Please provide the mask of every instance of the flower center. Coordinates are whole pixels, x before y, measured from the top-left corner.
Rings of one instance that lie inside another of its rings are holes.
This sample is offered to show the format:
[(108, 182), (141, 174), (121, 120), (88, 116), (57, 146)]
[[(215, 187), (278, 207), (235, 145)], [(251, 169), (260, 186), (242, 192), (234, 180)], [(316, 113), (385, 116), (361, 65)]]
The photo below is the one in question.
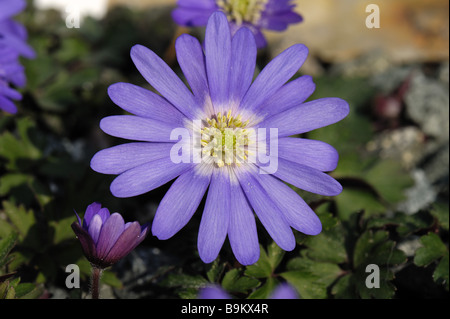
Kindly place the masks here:
[(211, 118), (207, 118), (203, 123), (204, 125), (201, 130), (201, 142), (202, 156), (208, 160), (212, 160), (218, 167), (222, 167), (225, 165), (231, 165), (235, 164), (239, 167), (242, 162), (246, 160), (249, 153), (248, 147), (252, 141), (250, 137), (252, 131), (245, 128), (250, 121), (243, 122), (240, 115), (236, 117), (232, 116), (229, 110), (226, 116), (219, 113)]
[(249, 22), (256, 25), (261, 17), (261, 12), (264, 10), (268, 0), (217, 0), (217, 4), (222, 11), (226, 13), (229, 19), (235, 21), (237, 25), (241, 25), (244, 21)]

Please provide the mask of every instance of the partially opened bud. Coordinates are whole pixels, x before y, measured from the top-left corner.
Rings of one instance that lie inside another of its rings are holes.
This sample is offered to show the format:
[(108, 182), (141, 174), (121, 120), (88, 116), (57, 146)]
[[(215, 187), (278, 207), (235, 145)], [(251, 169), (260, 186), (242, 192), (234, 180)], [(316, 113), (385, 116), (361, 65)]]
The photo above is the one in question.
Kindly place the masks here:
[(125, 223), (122, 217), (119, 213), (115, 213), (111, 214), (107, 208), (102, 208), (100, 203), (93, 203), (87, 207), (83, 220), (82, 222), (77, 213), (77, 221), (73, 222), (72, 227), (80, 242), (84, 253), (89, 262), (95, 267), (103, 269), (112, 265), (124, 257), (143, 241), (148, 232), (149, 225), (145, 223), (142, 227), (137, 221)]

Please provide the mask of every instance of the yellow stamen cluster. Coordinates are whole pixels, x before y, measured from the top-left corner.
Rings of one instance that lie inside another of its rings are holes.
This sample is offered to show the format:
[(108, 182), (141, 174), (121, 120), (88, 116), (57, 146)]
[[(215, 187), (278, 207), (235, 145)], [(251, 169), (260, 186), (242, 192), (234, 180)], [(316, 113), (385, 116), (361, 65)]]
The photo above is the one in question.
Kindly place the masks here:
[(204, 121), (204, 125), (201, 130), (201, 138), (202, 156), (211, 157), (216, 165), (219, 167), (235, 164), (239, 166), (241, 162), (246, 160), (249, 153), (248, 146), (251, 141), (249, 137), (251, 132), (244, 128), (248, 125), (249, 121), (243, 122), (241, 116), (233, 117), (230, 110), (226, 115), (222, 115), (220, 112), (212, 118), (208, 118)]
[(237, 25), (241, 25), (244, 21), (249, 23), (256, 24), (260, 20), (261, 16), (261, 12), (264, 10), (268, 0), (217, 0), (217, 5), (226, 13), (230, 20), (235, 21)]

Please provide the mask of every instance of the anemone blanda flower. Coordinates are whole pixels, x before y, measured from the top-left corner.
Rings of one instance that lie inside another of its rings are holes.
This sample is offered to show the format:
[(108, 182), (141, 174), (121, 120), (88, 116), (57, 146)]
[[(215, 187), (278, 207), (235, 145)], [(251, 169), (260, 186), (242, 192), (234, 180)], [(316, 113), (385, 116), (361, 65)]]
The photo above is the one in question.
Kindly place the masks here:
[(12, 17), (24, 10), (26, 4), (25, 0), (0, 0), (0, 109), (10, 113), (16, 113), (17, 109), (12, 100), (20, 100), (22, 97), (20, 93), (10, 87), (10, 83), (17, 87), (24, 87), (26, 80), (24, 70), (20, 63), (19, 58), (21, 56), (28, 58), (35, 58), (35, 51), (26, 43), (27, 37), (27, 32), (23, 25), (13, 20)]
[(147, 235), (149, 226), (147, 223), (142, 226), (136, 221), (125, 223), (123, 217), (118, 213), (111, 214), (107, 208), (102, 208), (100, 203), (94, 203), (88, 205), (82, 222), (77, 213), (77, 220), (71, 225), (81, 244), (84, 255), (93, 266), (102, 269), (109, 267), (124, 257), (143, 241)]
[[(132, 84), (115, 83), (108, 90), (109, 96), (119, 107), (135, 115), (110, 116), (101, 120), (100, 127), (106, 133), (113, 136), (138, 141), (109, 148), (98, 152), (91, 160), (91, 169), (104, 174), (120, 174), (113, 181), (110, 188), (115, 197), (131, 197), (146, 193), (176, 178), (158, 207), (152, 226), (152, 234), (163, 240), (170, 238), (186, 225), (195, 212), (208, 189), (198, 235), (198, 248), (201, 259), (206, 263), (212, 262), (217, 256), (227, 236), (237, 260), (244, 265), (252, 264), (259, 259), (259, 246), (254, 212), (269, 234), (282, 249), (290, 251), (297, 245), (291, 227), (306, 234), (315, 235), (321, 232), (321, 222), (309, 206), (283, 181), (310, 192), (331, 196), (339, 194), (343, 187), (325, 172), (335, 170), (339, 156), (334, 148), (320, 141), (289, 137), (338, 122), (348, 114), (349, 106), (344, 100), (337, 98), (325, 98), (304, 103), (316, 88), (310, 76), (303, 76), (286, 83), (296, 73), (307, 57), (308, 49), (300, 43), (287, 49), (269, 63), (252, 83), (255, 66), (257, 48), (251, 31), (243, 27), (232, 38), (225, 14), (218, 12), (211, 16), (206, 29), (204, 53), (198, 40), (186, 34), (179, 37), (176, 43), (177, 58), (192, 92), (156, 54), (139, 44), (131, 48), (131, 57), (141, 74), (162, 96)], [(278, 154), (270, 159), (277, 163), (277, 170), (268, 175), (261, 172), (268, 166), (260, 161), (251, 162), (243, 160), (254, 151), (243, 131), (276, 129), (277, 135), (267, 143), (278, 143)], [(174, 161), (172, 152), (180, 141), (171, 134), (181, 127), (190, 132), (190, 136), (201, 134), (201, 144), (192, 140), (193, 153), (202, 155), (201, 161)], [(227, 139), (227, 130), (238, 131), (231, 139)], [(226, 151), (231, 150), (234, 155), (227, 161)]]
[[(296, 290), (290, 285), (286, 283), (281, 283), (283, 284), (279, 284), (271, 294), (269, 298), (272, 299), (298, 299), (299, 296)], [(231, 299), (231, 296), (219, 286), (213, 285), (201, 289), (198, 298), (201, 299)]]
[(223, 11), (227, 16), (230, 23), (230, 28), (233, 36), (238, 29), (244, 26), (250, 29), (254, 35), (258, 49), (267, 45), (262, 29), (278, 31), (282, 31), (288, 28), (289, 24), (299, 23), (303, 20), (301, 16), (294, 11), (295, 5), (291, 4), (292, 0), (177, 0), (178, 7), (174, 10), (172, 15), (175, 22), (180, 25), (185, 26), (205, 26), (210, 15), (217, 10)]

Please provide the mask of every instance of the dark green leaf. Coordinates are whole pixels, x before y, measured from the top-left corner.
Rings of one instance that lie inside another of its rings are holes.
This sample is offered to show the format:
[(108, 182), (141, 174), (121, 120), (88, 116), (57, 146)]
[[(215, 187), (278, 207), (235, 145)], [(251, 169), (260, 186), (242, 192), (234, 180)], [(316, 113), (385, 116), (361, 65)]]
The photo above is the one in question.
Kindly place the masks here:
[(307, 272), (312, 274), (318, 277), (318, 282), (322, 283), (327, 287), (331, 285), (343, 272), (339, 266), (335, 264), (331, 263), (318, 262), (310, 260), (309, 258), (305, 257), (306, 253), (303, 251), (303, 256), (291, 259), (288, 264), (287, 267), (288, 270), (295, 270)]
[(24, 206), (15, 206), (14, 204), (4, 200), (3, 204), (4, 212), (15, 227), (19, 234), (22, 239), (27, 235), (30, 229), (36, 222), (33, 212), (30, 210), (27, 211)]
[(111, 271), (105, 270), (102, 275), (101, 280), (101, 282), (107, 285), (117, 288), (121, 288), (123, 284), (122, 283), (118, 278), (115, 273)]
[(413, 179), (401, 166), (399, 162), (391, 160), (384, 160), (379, 162), (369, 169), (365, 175), (365, 180), (374, 187), (381, 196), (390, 204), (399, 202), (405, 198), (404, 190), (413, 185)]
[(366, 228), (370, 229), (373, 228), (384, 228), (387, 226), (397, 226), (396, 230), (400, 236), (405, 237), (415, 232), (431, 227), (433, 222), (433, 218), (426, 212), (419, 212), (413, 215), (409, 215), (402, 213), (398, 213), (391, 217), (379, 217), (371, 218), (367, 220)]
[(441, 202), (437, 202), (433, 204), (433, 209), (431, 210), (431, 214), (436, 217), (441, 227), (448, 231), (449, 229), (449, 207), (448, 203)]
[(392, 272), (385, 268), (379, 268), (379, 287), (375, 287), (369, 288), (366, 282), (369, 278), (368, 277), (372, 273), (361, 270), (354, 274), (356, 288), (359, 294), (360, 298), (365, 299), (390, 299), (394, 297), (396, 289), (392, 282), (391, 282), (394, 277)]
[(258, 288), (249, 295), (248, 299), (268, 299), (271, 295), (278, 284), (279, 282), (275, 278), (271, 277), (270, 276), (262, 286)]
[(305, 242), (305, 244), (308, 248), (306, 253), (309, 258), (316, 261), (333, 263), (337, 264), (345, 262), (347, 259), (347, 253), (344, 244), (344, 237), (343, 230), (341, 224), (337, 224), (337, 226), (333, 228), (326, 232), (323, 232), (318, 235), (314, 236), (309, 236)]
[(17, 233), (13, 232), (11, 232), (7, 237), (0, 240), (0, 268), (1, 268), (6, 264), (8, 260), (7, 258), (10, 252), (15, 245), (17, 241), (18, 237)]
[(433, 278), (435, 282), (441, 283), (444, 285), (448, 292), (449, 288), (449, 257), (448, 252), (440, 261), (433, 274)]
[(338, 281), (334, 284), (331, 290), (331, 294), (337, 299), (355, 299), (359, 297), (356, 291), (356, 289), (353, 282), (353, 277), (351, 274), (347, 274), (344, 276), (340, 277)]
[(365, 212), (365, 216), (378, 215), (383, 214), (386, 209), (384, 205), (377, 199), (375, 195), (368, 191), (348, 187), (343, 189), (342, 193), (338, 195), (335, 199), (338, 207), (339, 216), (341, 220), (347, 220), (352, 213), (363, 210)]
[(225, 267), (225, 263), (220, 263), (219, 259), (217, 259), (211, 264), (211, 268), (210, 269), (207, 273), (207, 277), (209, 281), (213, 283), (218, 281), (220, 277), (220, 276), (223, 272)]
[(256, 263), (252, 265), (246, 267), (245, 275), (258, 278), (267, 278), (271, 276), (281, 261), (284, 255), (284, 251), (278, 247), (274, 241), (268, 247), (267, 253), (264, 248), (260, 244), (260, 257)]
[(295, 288), (299, 292), (300, 298), (305, 299), (323, 299), (327, 297), (327, 287), (324, 283), (320, 282), (320, 277), (311, 273), (307, 271), (295, 270), (290, 271), (279, 274), (282, 277)]
[(430, 233), (425, 235), (420, 238), (420, 241), (423, 247), (417, 249), (416, 254), (414, 258), (414, 263), (418, 266), (426, 266), (428, 265), (437, 259), (443, 256), (448, 252), (447, 248), (438, 235), (434, 233)]
[(222, 286), (226, 291), (233, 292), (242, 293), (246, 293), (250, 290), (257, 287), (260, 283), (259, 280), (245, 276), (241, 276), (239, 269), (232, 269), (226, 273), (222, 281)]

